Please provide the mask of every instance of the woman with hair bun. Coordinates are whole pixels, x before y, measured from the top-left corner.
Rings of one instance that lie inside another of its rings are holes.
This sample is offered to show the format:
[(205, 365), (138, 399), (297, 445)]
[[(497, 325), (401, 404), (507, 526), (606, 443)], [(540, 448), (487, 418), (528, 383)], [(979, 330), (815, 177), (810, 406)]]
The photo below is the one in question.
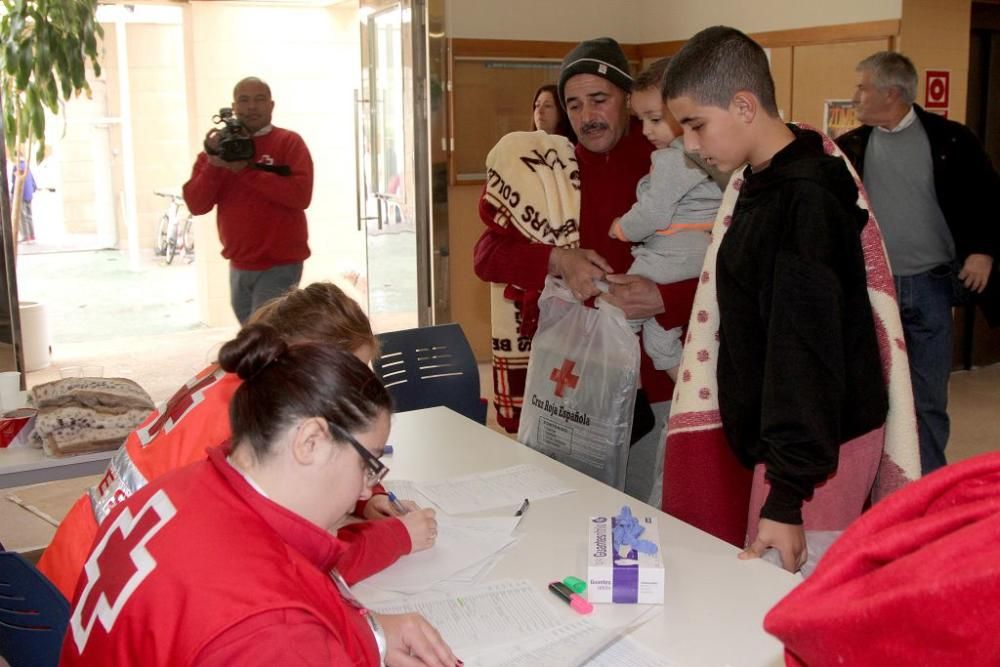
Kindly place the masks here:
[[(78, 499), (61, 523), (37, 566), (67, 598), (72, 600), (81, 571), (98, 530), (116, 505), (162, 475), (204, 458), (207, 447), (219, 445), (231, 438), (230, 423), (227, 415), (231, 399), (242, 383), (240, 376), (214, 362), (181, 387), (161, 410), (155, 411), (133, 432), (112, 459), (103, 478)], [(368, 319), (357, 303), (331, 282), (319, 282), (290, 292), (263, 305), (251, 318), (251, 323), (267, 323), (287, 342), (314, 341), (352, 353), (364, 363), (369, 363), (377, 351), (377, 343)], [(430, 534), (435, 528), (431, 510), (410, 511), (403, 519), (411, 538), (397, 545), (398, 556), (430, 547), (434, 541)], [(370, 500), (359, 502), (354, 512), (361, 518), (378, 519), (397, 515), (381, 486), (376, 486)], [(371, 564), (359, 563), (359, 570), (341, 571), (353, 583), (388, 565), (372, 569)], [(352, 525), (343, 530), (342, 540), (358, 539), (371, 527), (367, 525)], [(409, 509), (416, 510), (416, 506), (404, 500)]]
[[(417, 614), (381, 615), (369, 612), (353, 598), (339, 571), (350, 549), (331, 532), (388, 471), (380, 460), (390, 428), (391, 398), (377, 377), (355, 356), (318, 342), (288, 342), (269, 325), (251, 324), (220, 349), (219, 366), (243, 380), (230, 405), (232, 445), (209, 449), (208, 458), (152, 482), (120, 505), (103, 524), (79, 585), (62, 654), (63, 665), (131, 664), (152, 665), (461, 665), (435, 629)], [(382, 521), (405, 539), (406, 530), (398, 519)], [(377, 559), (382, 543), (372, 542), (367, 557)]]

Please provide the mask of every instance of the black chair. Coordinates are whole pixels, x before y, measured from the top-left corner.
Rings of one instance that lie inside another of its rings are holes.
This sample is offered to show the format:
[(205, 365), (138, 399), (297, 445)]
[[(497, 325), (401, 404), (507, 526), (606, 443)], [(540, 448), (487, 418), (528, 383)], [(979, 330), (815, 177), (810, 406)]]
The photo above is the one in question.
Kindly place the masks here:
[(12, 667), (31, 666), (45, 667), (58, 664), (62, 644), (70, 616), (70, 604), (53, 584), (19, 553), (3, 551), (0, 555), (0, 654)]
[(487, 403), (481, 399), (478, 366), (470, 346), (460, 326), (454, 323), (379, 334), (380, 356), (373, 364), (376, 374), (380, 377), (394, 399), (396, 410), (401, 412), (437, 406), (445, 406), (481, 424), (486, 424)]

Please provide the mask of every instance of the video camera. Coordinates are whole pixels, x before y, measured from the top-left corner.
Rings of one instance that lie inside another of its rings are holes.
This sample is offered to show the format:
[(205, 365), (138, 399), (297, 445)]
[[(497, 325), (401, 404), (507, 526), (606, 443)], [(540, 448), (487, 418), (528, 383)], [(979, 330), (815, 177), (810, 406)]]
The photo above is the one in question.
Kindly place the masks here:
[[(221, 108), (218, 114), (213, 117), (213, 122), (222, 126), (211, 130), (205, 140), (204, 145), (206, 153), (217, 156), (224, 161), (229, 162), (247, 161), (252, 159), (255, 153), (253, 141), (249, 133), (239, 119), (234, 116), (231, 108)], [(214, 145), (209, 141), (214, 137), (219, 137)]]

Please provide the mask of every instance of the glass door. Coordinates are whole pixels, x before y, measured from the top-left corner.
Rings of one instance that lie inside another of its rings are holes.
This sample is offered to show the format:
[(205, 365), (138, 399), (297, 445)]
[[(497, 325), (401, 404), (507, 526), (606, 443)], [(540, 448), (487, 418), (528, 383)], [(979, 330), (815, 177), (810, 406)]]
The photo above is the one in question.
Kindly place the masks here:
[(357, 100), (358, 225), (366, 234), (368, 302), (370, 320), (377, 332), (410, 328), (431, 323), (428, 249), (429, 209), (426, 108), (421, 90), (420, 67), (414, 67), (415, 52), (426, 47), (422, 16), (426, 9), (421, 0), (389, 1), (362, 2), (361, 14), (362, 85)]

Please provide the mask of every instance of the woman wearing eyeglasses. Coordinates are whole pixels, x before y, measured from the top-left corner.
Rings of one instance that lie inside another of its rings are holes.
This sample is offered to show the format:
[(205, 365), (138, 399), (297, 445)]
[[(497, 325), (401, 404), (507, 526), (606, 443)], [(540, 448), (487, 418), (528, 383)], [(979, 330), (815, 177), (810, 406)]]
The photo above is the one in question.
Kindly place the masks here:
[[(206, 449), (232, 439), (228, 411), (231, 400), (242, 381), (235, 373), (228, 373), (213, 362), (178, 390), (162, 409), (154, 412), (131, 434), (109, 463), (105, 475), (81, 496), (66, 515), (37, 566), (69, 600), (73, 599), (83, 564), (90, 552), (100, 525), (106, 521), (114, 506), (160, 476), (204, 458)], [(266, 304), (253, 315), (252, 322), (270, 324), (289, 342), (315, 341), (353, 353), (367, 364), (377, 351), (377, 342), (368, 319), (358, 304), (331, 282), (318, 282), (289, 292)], [(400, 546), (398, 557), (433, 546), (435, 524), (428, 511), (410, 511), (402, 518), (408, 529), (410, 542)], [(398, 514), (380, 487), (376, 487), (370, 500), (358, 503), (355, 514), (365, 519), (380, 519)], [(374, 563), (358, 559), (356, 568), (343, 568), (342, 572), (353, 584), (393, 562)], [(340, 533), (343, 540), (376, 538), (380, 528), (373, 523), (352, 525)], [(403, 505), (414, 510), (416, 505), (404, 500)]]
[[(419, 615), (375, 615), (356, 603), (339, 574), (345, 554), (355, 553), (331, 532), (388, 471), (379, 460), (389, 433), (391, 398), (370, 369), (353, 355), (311, 342), (288, 344), (268, 325), (251, 325), (220, 349), (219, 365), (243, 379), (231, 402), (232, 446), (210, 450), (208, 458), (154, 481), (129, 498), (103, 524), (79, 583), (60, 664), (227, 665), (461, 665), (437, 632)], [(405, 527), (398, 519), (385, 519), (401, 540), (408, 540)], [(364, 557), (378, 560), (382, 542), (372, 540)]]

